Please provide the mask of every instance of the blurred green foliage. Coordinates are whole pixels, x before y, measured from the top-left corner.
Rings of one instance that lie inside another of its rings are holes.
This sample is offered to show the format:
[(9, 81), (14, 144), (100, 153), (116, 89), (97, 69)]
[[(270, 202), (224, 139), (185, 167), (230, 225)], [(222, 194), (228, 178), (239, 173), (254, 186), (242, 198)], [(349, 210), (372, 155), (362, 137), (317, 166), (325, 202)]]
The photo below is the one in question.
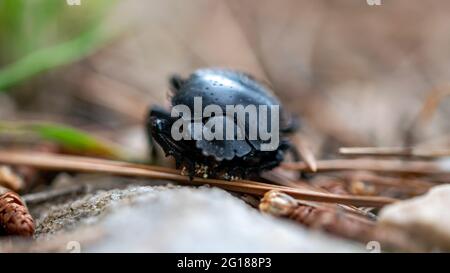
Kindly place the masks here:
[(65, 150), (79, 154), (100, 156), (117, 159), (125, 159), (126, 157), (122, 149), (118, 145), (97, 137), (85, 131), (61, 124), (49, 122), (34, 122), (16, 121), (12, 122), (8, 121), (0, 121), (0, 136), (14, 136), (15, 139), (20, 139), (21, 136), (25, 138), (32, 136), (47, 141), (52, 142), (57, 144)]
[(41, 72), (57, 66), (73, 62), (98, 48), (108, 37), (103, 27), (102, 22), (115, 1), (111, 0), (81, 0), (81, 6), (69, 6), (65, 0), (0, 0), (0, 92)]

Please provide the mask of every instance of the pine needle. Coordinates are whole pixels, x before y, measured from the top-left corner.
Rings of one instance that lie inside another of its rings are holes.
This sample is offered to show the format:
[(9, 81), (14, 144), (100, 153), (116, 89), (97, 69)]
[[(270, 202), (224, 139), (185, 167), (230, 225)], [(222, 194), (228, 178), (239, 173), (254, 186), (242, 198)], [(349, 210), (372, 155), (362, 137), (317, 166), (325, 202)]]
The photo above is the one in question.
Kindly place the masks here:
[(415, 157), (419, 157), (430, 158), (450, 156), (450, 149), (427, 149), (415, 147), (343, 147), (339, 149), (339, 153), (343, 155), (372, 156), (392, 156)]
[(297, 199), (309, 201), (338, 203), (359, 206), (380, 207), (397, 201), (396, 199), (381, 197), (351, 196), (339, 195), (302, 190), (283, 186), (276, 186), (259, 182), (245, 180), (233, 182), (215, 179), (211, 179), (195, 178), (191, 180), (187, 177), (182, 175), (176, 174), (174, 170), (168, 171), (160, 167), (107, 160), (85, 157), (28, 152), (8, 151), (0, 151), (0, 163), (12, 165), (23, 165), (41, 169), (60, 171), (69, 171), (93, 173), (103, 173), (108, 174), (168, 180), (198, 186), (207, 184), (231, 191), (262, 196), (267, 192), (271, 190), (277, 190), (288, 194)]
[[(424, 175), (443, 174), (450, 174), (450, 168), (443, 162), (421, 161), (411, 161), (389, 160), (367, 159), (338, 159), (334, 160), (327, 160), (317, 161), (317, 172), (341, 171), (348, 170), (362, 170), (380, 172), (387, 172)], [(282, 168), (288, 169), (290, 170), (311, 171), (308, 165), (303, 162), (297, 162), (291, 163), (282, 163)]]

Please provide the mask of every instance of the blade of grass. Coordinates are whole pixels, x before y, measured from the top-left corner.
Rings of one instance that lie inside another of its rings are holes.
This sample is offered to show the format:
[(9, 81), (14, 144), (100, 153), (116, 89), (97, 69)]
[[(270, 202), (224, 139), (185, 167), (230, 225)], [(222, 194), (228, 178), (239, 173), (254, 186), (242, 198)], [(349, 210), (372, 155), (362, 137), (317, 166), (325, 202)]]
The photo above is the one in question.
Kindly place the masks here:
[(53, 154), (37, 153), (10, 151), (0, 151), (0, 163), (12, 165), (24, 165), (40, 169), (44, 169), (60, 171), (71, 171), (109, 174), (160, 179), (178, 182), (191, 185), (203, 185), (207, 184), (231, 191), (262, 196), (268, 191), (273, 190), (278, 190), (286, 193), (298, 199), (310, 201), (339, 203), (359, 206), (380, 207), (395, 202), (396, 199), (381, 197), (349, 196), (321, 193), (280, 186), (275, 186), (264, 183), (252, 181), (235, 181), (233, 182), (215, 179), (211, 179), (195, 178), (191, 180), (187, 177), (170, 172), (166, 172), (155, 170), (151, 170), (152, 166), (133, 164), (135, 166), (120, 166), (119, 163), (113, 161)]
[(119, 146), (103, 139), (101, 139), (86, 132), (69, 126), (55, 123), (45, 122), (28, 122), (18, 121), (12, 122), (0, 121), (0, 134), (22, 133), (35, 135), (42, 139), (56, 143), (65, 149), (69, 151), (100, 156), (104, 156), (109, 158), (122, 159), (126, 158), (125, 153), (121, 150)]
[(0, 70), (0, 92), (34, 75), (42, 72), (54, 67), (60, 66), (66, 64), (71, 63), (87, 55), (106, 41), (108, 40), (109, 36), (104, 33), (100, 26), (98, 26), (84, 32), (79, 36), (69, 41), (35, 51), (24, 57), (16, 62), (9, 65)]

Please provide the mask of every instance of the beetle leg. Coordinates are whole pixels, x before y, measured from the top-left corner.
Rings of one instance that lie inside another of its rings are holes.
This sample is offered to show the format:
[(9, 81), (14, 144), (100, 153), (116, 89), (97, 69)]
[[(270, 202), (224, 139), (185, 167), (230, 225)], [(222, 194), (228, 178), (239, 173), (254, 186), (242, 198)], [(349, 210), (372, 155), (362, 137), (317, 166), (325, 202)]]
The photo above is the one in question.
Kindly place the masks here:
[(148, 143), (151, 155), (152, 160), (157, 157), (157, 155), (155, 147), (154, 134), (151, 132), (160, 129), (158, 130), (162, 130), (165, 128), (157, 128), (159, 129), (154, 128), (157, 123), (157, 120), (163, 121), (164, 120), (169, 120), (171, 119), (170, 114), (167, 110), (159, 106), (155, 105), (156, 106), (152, 106), (147, 117), (146, 122), (146, 126), (148, 138)]
[(172, 75), (169, 80), (170, 86), (173, 93), (175, 93), (179, 91), (181, 87), (184, 83), (185, 81), (181, 76), (177, 75)]
[(148, 133), (161, 147), (166, 155), (167, 156), (174, 156), (176, 163), (176, 168), (185, 167), (191, 180), (194, 176), (196, 171), (196, 162), (188, 157), (182, 155), (191, 148), (186, 144), (182, 142), (177, 142), (173, 141), (170, 135), (172, 120), (175, 119), (171, 117), (169, 112), (164, 109), (164, 108), (156, 106), (151, 109), (147, 122), (147, 127)]

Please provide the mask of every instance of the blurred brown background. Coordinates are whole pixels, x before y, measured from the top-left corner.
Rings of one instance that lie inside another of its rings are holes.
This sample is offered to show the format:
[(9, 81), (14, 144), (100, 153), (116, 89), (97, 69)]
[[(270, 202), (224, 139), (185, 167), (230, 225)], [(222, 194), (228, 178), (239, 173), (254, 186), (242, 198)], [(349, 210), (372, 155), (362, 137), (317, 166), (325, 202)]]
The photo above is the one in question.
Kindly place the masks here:
[[(361, 145), (398, 146), (430, 142), (436, 145), (448, 145), (450, 101), (444, 97), (449, 93), (450, 51), (450, 2), (443, 0), (382, 0), (382, 6), (369, 6), (365, 0), (330, 1), (326, 0), (235, 0), (221, 1), (199, 0), (186, 1), (172, 0), (122, 0), (115, 3), (104, 23), (111, 31), (121, 33), (90, 56), (68, 65), (47, 72), (15, 87), (8, 100), (14, 106), (4, 107), (0, 114), (5, 118), (25, 117), (60, 120), (84, 128), (94, 127), (107, 136), (115, 139), (130, 128), (141, 130), (147, 107), (152, 104), (167, 104), (167, 77), (174, 72), (186, 75), (198, 67), (219, 66), (243, 70), (269, 82), (290, 110), (300, 115), (303, 123), (302, 134), (309, 139), (318, 156), (326, 157), (340, 146)], [(131, 140), (138, 146), (145, 145), (143, 137)], [(90, 1), (82, 0), (82, 5), (90, 5)]]

